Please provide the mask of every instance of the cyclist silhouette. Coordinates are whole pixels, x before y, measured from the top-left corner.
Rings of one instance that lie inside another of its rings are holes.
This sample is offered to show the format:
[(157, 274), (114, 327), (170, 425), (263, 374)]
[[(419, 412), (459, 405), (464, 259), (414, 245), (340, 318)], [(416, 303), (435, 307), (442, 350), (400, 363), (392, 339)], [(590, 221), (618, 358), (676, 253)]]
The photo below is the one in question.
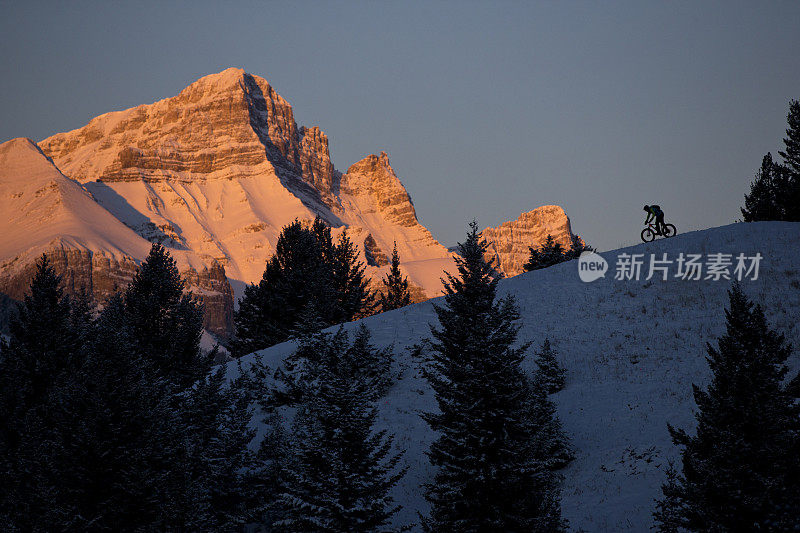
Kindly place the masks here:
[(664, 213), (658, 205), (645, 205), (643, 210), (647, 212), (647, 217), (645, 221), (645, 224), (649, 223), (655, 217), (656, 225), (656, 229), (659, 234), (663, 234), (664, 222)]

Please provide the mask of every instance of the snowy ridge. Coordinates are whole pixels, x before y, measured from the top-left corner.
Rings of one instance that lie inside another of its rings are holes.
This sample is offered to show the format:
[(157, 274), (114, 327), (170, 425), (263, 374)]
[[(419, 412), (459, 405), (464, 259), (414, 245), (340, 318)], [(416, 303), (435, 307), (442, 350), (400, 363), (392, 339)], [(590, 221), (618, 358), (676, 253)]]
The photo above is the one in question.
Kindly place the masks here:
[[(664, 254), (674, 260), (679, 253), (763, 254), (758, 280), (742, 282), (746, 295), (764, 306), (771, 326), (780, 330), (795, 347), (800, 346), (800, 223), (771, 222), (730, 225), (600, 254), (610, 263), (606, 278), (587, 284), (579, 280), (576, 260), (500, 281), (498, 294), (514, 294), (522, 314), (520, 341), (533, 341), (536, 347), (548, 336), (568, 371), (566, 388), (554, 396), (562, 422), (578, 453), (574, 462), (564, 470), (562, 511), (573, 530), (602, 531), (647, 531), (652, 524), (653, 499), (659, 496), (666, 461), (678, 457), (667, 432), (666, 423), (689, 429), (693, 428), (691, 384), (705, 385), (710, 374), (705, 359), (705, 342), (714, 341), (724, 330), (728, 281), (645, 280), (646, 270), (640, 281), (614, 281), (616, 257), (620, 253)], [(435, 408), (432, 393), (419, 371), (419, 362), (412, 359), (408, 348), (429, 335), (428, 324), (436, 322), (431, 302), (425, 302), (364, 319), (377, 346), (393, 345), (401, 378), (380, 403), (380, 426), (395, 434), (395, 448), (408, 450), (404, 459), (411, 469), (393, 494), (403, 506), (396, 523), (418, 522), (416, 513), (427, 511), (419, 486), (432, 476), (424, 452), (434, 437), (417, 413)], [(294, 348), (290, 342), (244, 357), (244, 365), (258, 357), (274, 368)], [(796, 350), (790, 363), (800, 367), (800, 357)], [(235, 365), (229, 366), (231, 376), (237, 372)], [(344, 325), (350, 332), (357, 324)], [(533, 366), (532, 352), (526, 363)]]
[(0, 217), (0, 232), (3, 236), (0, 252), (1, 259), (18, 258), (22, 263), (25, 257), (38, 255), (47, 248), (58, 246), (88, 250), (119, 258), (123, 255), (134, 256), (147, 254), (150, 244), (118, 220), (96, 202), (88, 192), (77, 183), (64, 176), (30, 139), (17, 138), (0, 145), (0, 205), (5, 216)]

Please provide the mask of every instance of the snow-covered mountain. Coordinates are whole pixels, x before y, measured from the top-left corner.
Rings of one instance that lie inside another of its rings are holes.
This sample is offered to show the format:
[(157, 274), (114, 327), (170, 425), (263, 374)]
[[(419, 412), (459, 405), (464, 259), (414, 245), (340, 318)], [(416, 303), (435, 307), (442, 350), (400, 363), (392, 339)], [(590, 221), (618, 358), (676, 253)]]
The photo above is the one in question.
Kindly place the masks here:
[(199, 79), (175, 97), (127, 110), (101, 115), (82, 128), (42, 140), (40, 147), (66, 175), (84, 184), (103, 206), (145, 238), (162, 238), (176, 249), (186, 248), (205, 260), (218, 260), (236, 286), (259, 279), (283, 226), (295, 219), (313, 219), (317, 214), (338, 231), (347, 228), (352, 239), (362, 247), (368, 237), (383, 254), (390, 253), (395, 240), (411, 280), (431, 295), (438, 293), (441, 268), (451, 263), (448, 251), (418, 222), (411, 199), (396, 176), (385, 154), (368, 156), (341, 175), (331, 163), (326, 135), (317, 128), (297, 127), (291, 107), (264, 79), (235, 68)]
[[(658, 259), (676, 260), (679, 254), (728, 254), (752, 256), (762, 254), (757, 280), (742, 281), (745, 294), (765, 307), (771, 326), (780, 330), (795, 347), (800, 346), (800, 223), (735, 223), (601, 254), (610, 264), (606, 277), (587, 284), (579, 279), (576, 260), (500, 281), (499, 295), (514, 294), (521, 311), (520, 342), (532, 341), (535, 347), (548, 337), (568, 372), (566, 389), (553, 396), (561, 419), (578, 455), (564, 472), (562, 509), (573, 531), (648, 531), (655, 498), (659, 496), (667, 460), (678, 457), (666, 429), (667, 422), (689, 430), (694, 426), (691, 383), (705, 386), (710, 375), (705, 358), (705, 343), (724, 333), (724, 313), (730, 281), (714, 279), (691, 281), (673, 277), (677, 267), (673, 263), (668, 280), (662, 282), (660, 273), (646, 281), (650, 253)], [(428, 325), (437, 322), (432, 300), (364, 319), (377, 346), (393, 346), (400, 378), (379, 405), (380, 427), (395, 435), (395, 447), (406, 451), (404, 461), (411, 469), (393, 494), (404, 507), (397, 518), (398, 523), (418, 522), (417, 513), (427, 511), (420, 486), (433, 475), (424, 453), (434, 437), (418, 413), (436, 409), (432, 391), (420, 373), (420, 362), (410, 357), (410, 347), (429, 335)], [(614, 280), (617, 257), (622, 254), (645, 254), (641, 280)], [(274, 368), (294, 347), (290, 342), (244, 357), (244, 365), (258, 357)], [(800, 367), (800, 355), (796, 350), (790, 364)], [(532, 349), (525, 364), (533, 368)], [(351, 332), (358, 324), (352, 323), (344, 326)], [(229, 366), (230, 375), (236, 375), (236, 365)]]
[[(0, 162), (4, 194), (0, 196), (1, 224), (8, 224), (10, 239), (0, 247), (0, 291), (19, 299), (34, 258), (45, 251), (58, 255), (84, 253), (79, 266), (75, 260), (57, 260), (57, 267), (80, 285), (101, 296), (113, 286), (100, 279), (109, 275), (122, 284), (145, 255), (150, 242), (162, 242), (179, 261), (197, 292), (207, 297), (208, 321), (219, 334), (230, 330), (233, 294), (239, 294), (245, 284), (259, 280), (282, 228), (296, 218), (309, 221), (318, 215), (334, 228), (335, 236), (346, 229), (368, 265), (368, 274), (376, 282), (387, 271), (386, 259), (396, 241), (403, 268), (418, 300), (440, 294), (442, 270), (454, 270), (453, 255), (418, 221), (411, 197), (397, 177), (385, 152), (363, 158), (341, 174), (330, 159), (327, 136), (317, 127), (298, 127), (291, 106), (265, 79), (234, 68), (198, 79), (176, 96), (150, 104), (100, 115), (79, 129), (54, 135), (35, 145), (19, 138), (2, 145), (12, 155)], [(566, 239), (570, 231), (567, 217), (559, 207), (544, 207), (521, 216), (519, 220), (485, 232), (506, 275), (518, 274), (520, 258), (549, 232)], [(84, 206), (64, 209), (71, 224), (46, 224), (36, 206), (20, 195), (38, 194), (40, 204), (61, 202), (56, 190), (45, 187), (51, 178), (26, 173), (42, 166)], [(99, 261), (110, 263), (107, 269), (92, 266)], [(24, 224), (15, 217), (20, 208)], [(43, 184), (27, 192), (33, 182)], [(215, 295), (229, 298), (225, 303)], [(84, 274), (73, 274), (78, 267)]]

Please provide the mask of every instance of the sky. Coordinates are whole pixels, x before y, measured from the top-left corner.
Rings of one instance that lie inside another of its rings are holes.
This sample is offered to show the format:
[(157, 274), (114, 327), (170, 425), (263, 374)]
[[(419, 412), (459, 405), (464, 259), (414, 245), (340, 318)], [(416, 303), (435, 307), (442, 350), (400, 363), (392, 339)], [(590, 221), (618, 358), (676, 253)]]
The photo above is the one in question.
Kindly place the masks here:
[(392, 166), (412, 196), (420, 220), (446, 246), (463, 239), (469, 220), (492, 227), (541, 205), (556, 204), (565, 208), (575, 232), (602, 251), (637, 242), (644, 217), (643, 204), (656, 202), (681, 232), (728, 224), (741, 218), (739, 207), (765, 152), (781, 150), (789, 101), (800, 98), (800, 2), (343, 2), (21, 2), (0, 2), (0, 142), (22, 135), (36, 140), (83, 126), (94, 116), (171, 97), (201, 76), (235, 66), (265, 78), (292, 105), (298, 125), (317, 125), (328, 134), (334, 166), (341, 171), (371, 153), (388, 152)]

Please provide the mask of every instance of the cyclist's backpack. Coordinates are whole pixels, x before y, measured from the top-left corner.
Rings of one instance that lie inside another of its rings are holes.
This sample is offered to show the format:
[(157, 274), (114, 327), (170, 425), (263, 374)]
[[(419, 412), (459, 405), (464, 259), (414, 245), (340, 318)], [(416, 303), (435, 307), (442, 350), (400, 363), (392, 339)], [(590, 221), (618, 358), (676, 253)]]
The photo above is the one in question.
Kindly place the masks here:
[(663, 211), (661, 209), (659, 205), (650, 205), (651, 209), (658, 215), (663, 215)]

